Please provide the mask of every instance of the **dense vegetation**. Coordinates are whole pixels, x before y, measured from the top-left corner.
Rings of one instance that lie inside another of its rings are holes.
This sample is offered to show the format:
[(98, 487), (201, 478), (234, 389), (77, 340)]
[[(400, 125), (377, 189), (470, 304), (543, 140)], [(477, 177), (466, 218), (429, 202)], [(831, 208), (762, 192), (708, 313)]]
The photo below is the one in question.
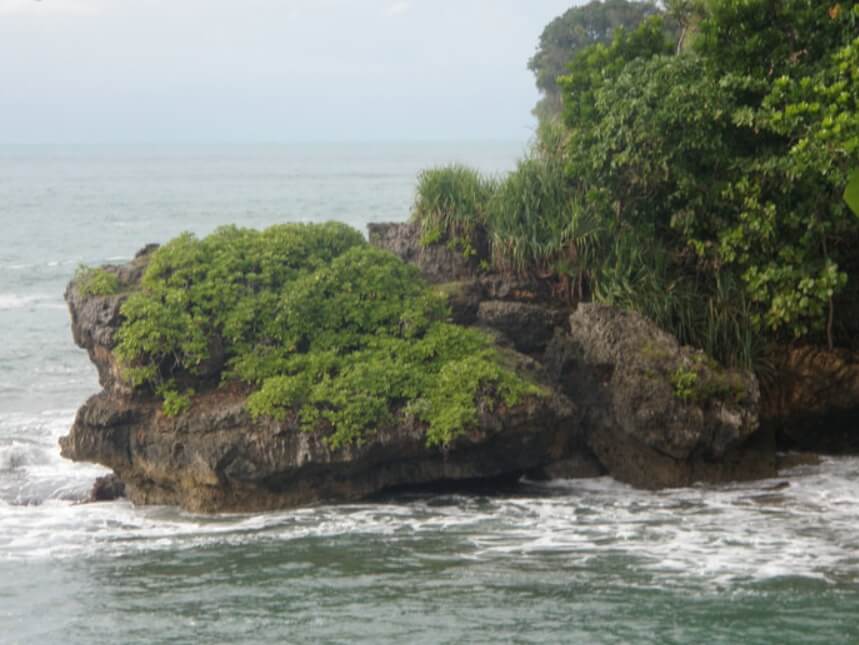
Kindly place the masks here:
[[(497, 268), (551, 276), (575, 286), (574, 295), (638, 309), (693, 345), (730, 364), (755, 365), (773, 343), (807, 342), (845, 346), (855, 343), (859, 310), (859, 221), (843, 199), (851, 173), (859, 164), (859, 7), (854, 1), (786, 0), (674, 0), (666, 3), (675, 23), (682, 26), (683, 47), (659, 14), (645, 18), (635, 30), (613, 29), (611, 39), (578, 49), (557, 81), (563, 97), (563, 125), (542, 124), (534, 152), (473, 211), (456, 215), (459, 223), (471, 216), (491, 242), (491, 259)], [(420, 208), (421, 181), (415, 216), (421, 222), (440, 222)], [(451, 171), (443, 167), (432, 172), (442, 176)]]
[(334, 447), (363, 441), (401, 409), (427, 424), (427, 440), (430, 445), (445, 445), (476, 422), (479, 406), (514, 405), (523, 397), (542, 393), (502, 364), (502, 358), (487, 335), (447, 323), (447, 301), (424, 284), (416, 269), (388, 253), (369, 246), (358, 232), (344, 225), (332, 223), (321, 225), (286, 224), (259, 231), (226, 226), (202, 240), (185, 233), (153, 253), (137, 290), (124, 302), (116, 350), (129, 384), (161, 395), (167, 415), (187, 410), (194, 393), (187, 386), (207, 380), (240, 381), (253, 387), (247, 406), (252, 415), (283, 419), (293, 414), (303, 430), (328, 429), (327, 440)]

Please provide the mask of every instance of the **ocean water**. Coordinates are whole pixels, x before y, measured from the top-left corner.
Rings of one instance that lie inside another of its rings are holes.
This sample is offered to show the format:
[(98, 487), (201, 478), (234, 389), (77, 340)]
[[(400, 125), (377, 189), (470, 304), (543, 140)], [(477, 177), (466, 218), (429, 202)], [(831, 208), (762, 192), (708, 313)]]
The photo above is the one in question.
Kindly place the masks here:
[(363, 504), (325, 506), (261, 515), (196, 516), (168, 507), (137, 508), (128, 503), (79, 504), (102, 468), (61, 460), (56, 439), (67, 432), (77, 406), (98, 389), (95, 369), (72, 341), (62, 293), (77, 265), (125, 261), (147, 242), (164, 241), (186, 229), (202, 235), (227, 222), (257, 228), (284, 221), (342, 220), (362, 229), (370, 222), (407, 218), (417, 171), (432, 164), (461, 160), (496, 174), (513, 167), (522, 144), (317, 145), (253, 147), (0, 147), (0, 643), (232, 643), (295, 642), (318, 643), (859, 643), (859, 458), (843, 457), (787, 471), (778, 480), (653, 492), (637, 491), (606, 478), (521, 485), (500, 495), (406, 495)]

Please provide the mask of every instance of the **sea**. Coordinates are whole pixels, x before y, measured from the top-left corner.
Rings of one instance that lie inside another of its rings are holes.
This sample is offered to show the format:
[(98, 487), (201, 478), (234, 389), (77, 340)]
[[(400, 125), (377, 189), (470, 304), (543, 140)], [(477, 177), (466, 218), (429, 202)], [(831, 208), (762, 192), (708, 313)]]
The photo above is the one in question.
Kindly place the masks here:
[(510, 170), (526, 149), (522, 142), (240, 146), (0, 146), (0, 644), (202, 643), (859, 643), (859, 457), (834, 457), (783, 472), (774, 480), (649, 492), (637, 490), (607, 478), (521, 483), (502, 492), (396, 494), (372, 502), (318, 506), (273, 513), (204, 516), (169, 507), (137, 507), (127, 501), (81, 504), (102, 467), (62, 460), (56, 441), (70, 428), (76, 408), (99, 389), (96, 371), (72, 339), (62, 292), (79, 264), (123, 263), (148, 242), (163, 242), (186, 230), (202, 236), (225, 224), (259, 228), (282, 222), (340, 220), (364, 231), (368, 222), (406, 220), (420, 169), (457, 161), (496, 175)]

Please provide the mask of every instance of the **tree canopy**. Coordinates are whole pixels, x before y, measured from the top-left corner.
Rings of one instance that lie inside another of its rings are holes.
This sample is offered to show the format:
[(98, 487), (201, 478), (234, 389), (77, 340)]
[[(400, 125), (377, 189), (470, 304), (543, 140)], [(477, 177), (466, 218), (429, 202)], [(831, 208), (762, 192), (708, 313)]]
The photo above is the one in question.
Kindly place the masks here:
[[(615, 235), (633, 234), (650, 238), (669, 254), (676, 279), (695, 277), (695, 290), (716, 293), (721, 284), (738, 285), (730, 300), (742, 299), (748, 308), (748, 325), (782, 339), (825, 336), (832, 345), (839, 298), (846, 307), (856, 300), (845, 297), (850, 274), (856, 272), (855, 245), (859, 240), (859, 224), (842, 199), (849, 172), (859, 165), (857, 23), (859, 11), (854, 2), (822, 3), (817, 0), (711, 0), (695, 8), (703, 12), (688, 50), (674, 56), (641, 42), (651, 43), (657, 17), (644, 22), (635, 32), (617, 34), (610, 45), (597, 44), (576, 55), (567, 76), (561, 78), (566, 124), (570, 131), (569, 167), (582, 195), (601, 195), (589, 201), (593, 208), (605, 208), (604, 218), (615, 217)], [(729, 302), (716, 300), (710, 306), (727, 307)]]
[(535, 74), (537, 87), (544, 96), (535, 108), (535, 114), (542, 119), (560, 113), (560, 94), (556, 79), (567, 72), (567, 65), (578, 52), (593, 44), (610, 42), (616, 30), (622, 28), (627, 30), (634, 29), (646, 17), (660, 13), (660, 9), (652, 2), (623, 0), (593, 0), (586, 5), (573, 7), (547, 25), (541, 35), (537, 51), (528, 64), (529, 69)]

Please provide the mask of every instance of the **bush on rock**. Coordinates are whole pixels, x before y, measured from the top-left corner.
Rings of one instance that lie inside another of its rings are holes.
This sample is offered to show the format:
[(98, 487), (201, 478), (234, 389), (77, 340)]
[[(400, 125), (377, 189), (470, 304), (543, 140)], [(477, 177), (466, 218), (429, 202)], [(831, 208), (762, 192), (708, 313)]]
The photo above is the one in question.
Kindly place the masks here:
[(402, 410), (427, 424), (427, 442), (431, 445), (447, 444), (477, 421), (479, 409), (516, 404), (525, 397), (541, 395), (541, 389), (503, 366), (489, 336), (445, 322), (449, 314), (444, 295), (432, 291), (418, 275), (418, 270), (386, 252), (370, 247), (359, 233), (343, 224), (282, 224), (263, 231), (226, 227), (201, 240), (186, 233), (154, 252), (138, 288), (124, 304), (116, 351), (126, 379), (135, 388), (152, 390), (165, 401), (164, 413), (179, 414), (189, 407), (187, 381), (220, 378), (221, 382), (240, 381), (255, 388), (246, 405), (253, 417), (291, 418), (305, 431), (327, 430), (327, 441), (334, 447), (360, 442)]

